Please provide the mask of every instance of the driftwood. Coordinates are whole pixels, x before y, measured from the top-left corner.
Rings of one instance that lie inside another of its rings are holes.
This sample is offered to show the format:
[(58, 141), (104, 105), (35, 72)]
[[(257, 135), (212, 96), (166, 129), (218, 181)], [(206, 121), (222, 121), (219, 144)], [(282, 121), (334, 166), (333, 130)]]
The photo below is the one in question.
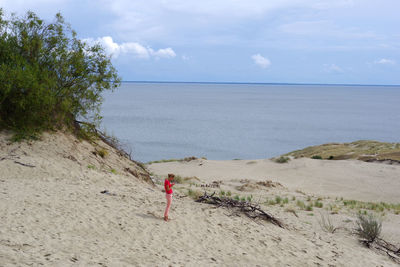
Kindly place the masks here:
[(253, 219), (257, 219), (257, 218), (269, 221), (274, 224), (282, 228), (285, 228), (283, 223), (278, 219), (269, 214), (262, 210), (258, 204), (254, 204), (246, 201), (239, 201), (234, 199), (228, 198), (221, 198), (214, 196), (215, 192), (210, 195), (209, 196), (206, 191), (204, 194), (195, 201), (198, 202), (215, 205), (215, 206), (220, 207), (232, 208), (237, 210), (243, 213), (247, 216)]
[(23, 163), (18, 161), (14, 161), (14, 163), (27, 167), (32, 167), (30, 168), (36, 167), (34, 165)]
[(393, 261), (400, 264), (400, 247), (397, 248), (396, 246), (380, 238), (378, 238), (372, 242), (366, 241), (362, 241), (367, 247), (382, 253), (385, 255), (389, 256)]
[(30, 168), (36, 167), (36, 166), (29, 164), (25, 163), (15, 160), (16, 159), (20, 159), (20, 157), (13, 155), (10, 156), (12, 157), (4, 157), (0, 158), (0, 161), (7, 160), (13, 160), (14, 163), (27, 167), (32, 167)]
[(212, 183), (208, 184), (202, 184), (199, 186), (203, 187), (218, 188), (219, 188), (221, 183), (223, 182), (221, 181), (213, 181)]

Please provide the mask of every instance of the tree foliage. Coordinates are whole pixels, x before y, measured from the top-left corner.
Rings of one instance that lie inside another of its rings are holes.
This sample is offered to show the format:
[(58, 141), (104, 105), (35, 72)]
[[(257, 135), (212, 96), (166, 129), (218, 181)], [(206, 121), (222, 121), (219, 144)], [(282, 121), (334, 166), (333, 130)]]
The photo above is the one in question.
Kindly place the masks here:
[(99, 108), (102, 102), (102, 91), (107, 90), (113, 90), (119, 86), (120, 80), (115, 69), (111, 63), (110, 58), (99, 44), (90, 45), (78, 39), (77, 35), (65, 21), (60, 13), (56, 14), (54, 22), (46, 23), (33, 12), (29, 12), (22, 18), (12, 15), (7, 19), (0, 8), (0, 127), (10, 129), (22, 135), (39, 133), (44, 130), (73, 125), (74, 120), (79, 118), (96, 125), (100, 122)]

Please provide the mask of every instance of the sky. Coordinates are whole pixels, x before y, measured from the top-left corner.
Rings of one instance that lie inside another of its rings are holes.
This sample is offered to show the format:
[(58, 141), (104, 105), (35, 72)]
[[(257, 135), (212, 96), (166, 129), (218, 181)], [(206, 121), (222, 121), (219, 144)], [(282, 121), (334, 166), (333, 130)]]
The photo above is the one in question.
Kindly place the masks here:
[(0, 5), (6, 14), (15, 13), (22, 16), (28, 10), (35, 12), (39, 17), (51, 22), (57, 12), (61, 12), (81, 39), (89, 43), (100, 42), (112, 58), (112, 62), (124, 81), (239, 82), (276, 83), (382, 84), (393, 85), (400, 85), (400, 0), (213, 0), (142, 0), (0, 0)]

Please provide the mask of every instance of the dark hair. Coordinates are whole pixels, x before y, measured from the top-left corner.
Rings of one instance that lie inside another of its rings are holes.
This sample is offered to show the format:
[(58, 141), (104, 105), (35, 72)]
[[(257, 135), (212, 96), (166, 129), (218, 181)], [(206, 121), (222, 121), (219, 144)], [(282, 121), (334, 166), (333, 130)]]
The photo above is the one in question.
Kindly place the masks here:
[(175, 176), (175, 175), (170, 173), (169, 175), (168, 173), (168, 178), (174, 178)]

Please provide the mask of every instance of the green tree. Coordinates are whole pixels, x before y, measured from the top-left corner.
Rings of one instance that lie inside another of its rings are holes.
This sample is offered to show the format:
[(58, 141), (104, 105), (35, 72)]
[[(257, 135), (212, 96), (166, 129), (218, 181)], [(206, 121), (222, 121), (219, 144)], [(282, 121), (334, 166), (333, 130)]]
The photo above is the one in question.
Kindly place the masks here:
[(65, 21), (60, 13), (56, 14), (54, 22), (46, 23), (33, 12), (29, 12), (22, 18), (12, 15), (7, 19), (0, 8), (0, 127), (10, 129), (22, 136), (32, 135), (45, 130), (63, 127), (72, 127), (76, 119), (82, 119), (94, 125), (98, 125), (101, 119), (99, 112), (102, 101), (102, 91), (107, 90), (113, 90), (120, 85), (120, 78), (111, 63), (110, 58), (99, 44), (90, 45), (78, 39), (77, 35)]

